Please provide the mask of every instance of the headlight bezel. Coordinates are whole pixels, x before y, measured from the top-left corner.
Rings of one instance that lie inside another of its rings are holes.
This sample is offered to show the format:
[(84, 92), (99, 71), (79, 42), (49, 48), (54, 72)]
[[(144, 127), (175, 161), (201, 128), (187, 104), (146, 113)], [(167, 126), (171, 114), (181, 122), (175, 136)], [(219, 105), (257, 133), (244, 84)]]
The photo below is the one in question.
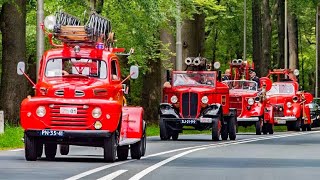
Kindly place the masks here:
[(170, 100), (172, 104), (176, 104), (178, 101), (178, 97), (176, 95), (172, 95), (174, 96), (171, 96)]
[(254, 100), (253, 98), (248, 98), (247, 102), (248, 102), (249, 105), (253, 105), (255, 101)]
[(97, 119), (101, 117), (102, 113), (102, 111), (100, 107), (96, 107), (92, 110), (92, 114), (91, 114), (93, 118)]
[(36, 113), (38, 117), (44, 117), (46, 114), (46, 110), (45, 106), (40, 106), (36, 109)]
[(209, 100), (208, 96), (204, 96), (201, 98), (201, 102), (204, 104), (208, 104)]

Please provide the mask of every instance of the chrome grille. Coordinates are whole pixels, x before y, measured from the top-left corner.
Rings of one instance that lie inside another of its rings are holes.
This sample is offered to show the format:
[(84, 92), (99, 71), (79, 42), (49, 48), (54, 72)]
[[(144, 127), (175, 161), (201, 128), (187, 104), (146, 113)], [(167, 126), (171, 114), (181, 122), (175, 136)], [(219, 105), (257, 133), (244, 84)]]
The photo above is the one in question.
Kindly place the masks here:
[(64, 90), (56, 90), (55, 93), (56, 96), (64, 96)]
[[(51, 126), (66, 127), (85, 127), (87, 126), (87, 122), (89, 115), (88, 111), (88, 107), (87, 105), (67, 104), (52, 104), (48, 107), (50, 107), (50, 124)], [(77, 114), (60, 114), (60, 108), (62, 107), (73, 108), (77, 108)]]
[(182, 96), (182, 115), (187, 118), (195, 118), (197, 116), (198, 106), (198, 94), (196, 93), (192, 93), (192, 92), (190, 93), (183, 93)]
[(80, 90), (75, 90), (75, 97), (83, 97), (85, 95), (84, 91)]

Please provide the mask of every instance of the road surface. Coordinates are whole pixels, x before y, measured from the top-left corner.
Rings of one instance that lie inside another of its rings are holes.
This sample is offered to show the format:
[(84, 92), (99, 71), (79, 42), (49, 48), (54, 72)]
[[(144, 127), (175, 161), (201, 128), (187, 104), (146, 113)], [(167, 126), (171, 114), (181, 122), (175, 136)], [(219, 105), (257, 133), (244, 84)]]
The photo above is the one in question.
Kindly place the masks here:
[(113, 179), (122, 180), (126, 179), (135, 180), (139, 179), (168, 180), (207, 179), (242, 180), (255, 179), (253, 180), (288, 179), (293, 180), (297, 179), (301, 180), (314, 179), (320, 177), (320, 131), (316, 131), (307, 132), (294, 132), (276, 133), (273, 135), (264, 135), (258, 136), (251, 134), (237, 134), (237, 141), (225, 141), (213, 142), (210, 135), (186, 135), (180, 136), (178, 141), (160, 141), (160, 137), (149, 137), (147, 141), (147, 149), (146, 156), (139, 160), (134, 160), (120, 161), (113, 163), (103, 163), (102, 148), (80, 147), (72, 146), (68, 156), (64, 156), (58, 155), (54, 161), (49, 161), (43, 158), (35, 162), (27, 162), (24, 158), (24, 150), (21, 149), (8, 151), (0, 151), (0, 179), (67, 179), (71, 180), (82, 179), (96, 179), (100, 180)]

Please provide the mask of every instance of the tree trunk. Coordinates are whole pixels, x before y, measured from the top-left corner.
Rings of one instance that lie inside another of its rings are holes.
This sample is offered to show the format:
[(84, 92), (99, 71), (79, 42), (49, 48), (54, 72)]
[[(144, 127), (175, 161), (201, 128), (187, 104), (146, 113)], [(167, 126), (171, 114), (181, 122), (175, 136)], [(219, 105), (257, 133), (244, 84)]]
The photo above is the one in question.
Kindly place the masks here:
[(271, 61), (271, 47), (272, 31), (271, 22), (270, 9), (269, 0), (264, 0), (262, 1), (263, 17), (263, 21), (262, 19), (263, 25), (263, 38), (262, 47), (263, 51), (262, 58), (260, 73), (261, 76), (266, 76), (268, 73), (269, 66)]
[(297, 18), (295, 14), (289, 13), (288, 18), (288, 35), (289, 59), (289, 68), (292, 69), (290, 70), (299, 69), (298, 54), (298, 27)]
[(252, 3), (252, 32), (253, 50), (253, 61), (255, 66), (256, 72), (258, 76), (261, 76), (261, 72), (260, 74), (262, 68), (261, 64), (262, 60), (262, 54), (261, 56), (262, 50), (262, 37), (261, 14), (261, 5), (260, 0), (253, 0)]
[(285, 9), (284, 4), (284, 0), (277, 0), (278, 7), (277, 11), (278, 32), (278, 49), (277, 64), (278, 68), (284, 68), (284, 51), (285, 27), (284, 20), (285, 22), (285, 15), (284, 13)]
[(14, 0), (3, 4), (1, 12), (1, 20), (2, 42), (3, 49), (2, 56), (2, 67), (1, 86), (1, 90), (0, 109), (4, 110), (5, 118), (6, 122), (10, 124), (17, 125), (19, 122), (19, 114), (20, 104), (22, 100), (26, 97), (26, 79), (22, 76), (18, 76), (16, 68), (18, 61), (25, 61), (26, 55), (26, 0)]
[(186, 66), (184, 63), (184, 59), (188, 57), (192, 57), (203, 56), (204, 54), (205, 31), (205, 15), (203, 14), (197, 14), (193, 16), (195, 20), (185, 20), (183, 21), (182, 30), (182, 41), (183, 45), (182, 56), (183, 64), (183, 68), (184, 70)]

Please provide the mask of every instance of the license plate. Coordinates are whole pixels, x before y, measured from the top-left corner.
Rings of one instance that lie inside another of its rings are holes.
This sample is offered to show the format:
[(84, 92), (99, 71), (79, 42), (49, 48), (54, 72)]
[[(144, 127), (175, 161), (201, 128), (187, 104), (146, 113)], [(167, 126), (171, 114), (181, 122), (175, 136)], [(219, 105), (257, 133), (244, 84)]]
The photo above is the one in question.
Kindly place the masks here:
[(212, 123), (212, 119), (210, 118), (200, 118), (200, 122), (203, 123)]
[(196, 120), (188, 119), (184, 120), (181, 120), (181, 123), (184, 124), (196, 124), (197, 123)]
[(69, 107), (60, 107), (60, 114), (77, 114), (77, 108)]
[(63, 131), (51, 130), (42, 130), (40, 133), (41, 136), (52, 136), (61, 137), (65, 134), (64, 133)]
[(286, 120), (277, 120), (278, 124), (286, 124)]

